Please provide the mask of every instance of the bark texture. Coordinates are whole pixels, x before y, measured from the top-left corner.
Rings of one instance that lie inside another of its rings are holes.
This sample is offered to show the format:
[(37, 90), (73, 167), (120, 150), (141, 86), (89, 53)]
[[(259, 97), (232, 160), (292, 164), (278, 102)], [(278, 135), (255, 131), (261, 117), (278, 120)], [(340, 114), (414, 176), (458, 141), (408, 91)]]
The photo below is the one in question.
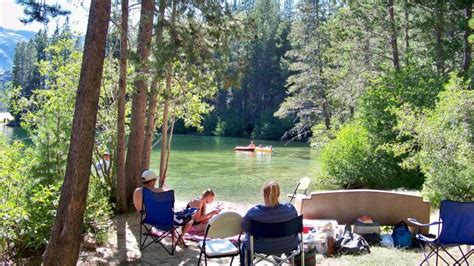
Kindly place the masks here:
[(395, 25), (395, 17), (393, 5), (393, 0), (389, 0), (388, 3), (389, 22), (390, 26), (390, 42), (392, 50), (392, 56), (393, 64), (395, 69), (398, 70), (400, 69), (399, 54), (398, 50), (397, 37), (397, 33)]
[(86, 205), (94, 144), (95, 128), (105, 52), (106, 41), (111, 5), (111, 0), (92, 0), (90, 9), (79, 83), (76, 99), (72, 130), (65, 176), (56, 217), (52, 230), (48, 246), (43, 256), (43, 265), (75, 265), (78, 258), (83, 226), (83, 218)]
[[(160, 161), (160, 172), (159, 187), (162, 189), (165, 183), (168, 158), (168, 140), (168, 126), (169, 100), (169, 92), (171, 91), (173, 71), (173, 67), (171, 63), (168, 63), (166, 73), (166, 85), (164, 95), (163, 119), (162, 132), (161, 152)], [(175, 28), (176, 14), (176, 10), (177, 0), (172, 1), (171, 26), (171, 37), (176, 43), (176, 33)]]
[[(157, 86), (160, 72), (156, 73), (151, 86), (151, 93), (149, 99), (147, 117), (147, 122), (145, 136), (143, 155), (143, 163), (142, 170), (149, 169), (150, 165), (150, 160), (152, 145), (153, 137), (156, 129), (155, 122), (156, 108), (157, 104), (158, 90)], [(162, 44), (163, 40), (163, 30), (165, 23), (165, 16), (166, 0), (160, 0), (158, 19), (156, 29), (155, 46), (158, 47)]]
[[(464, 73), (468, 73), (471, 64), (472, 58), (471, 60), (472, 45), (470, 44), (469, 43), (468, 39), (472, 31), (468, 25), (466, 25), (466, 28), (464, 34), (464, 47), (463, 66), (462, 66)], [(472, 12), (473, 4), (471, 3), (467, 3), (464, 12), (464, 14), (467, 22), (471, 17), (472, 19)]]
[(129, 0), (122, 0), (121, 7), (122, 11), (121, 18), (121, 44), (119, 68), (119, 82), (117, 114), (117, 150), (116, 161), (117, 185), (117, 207), (119, 212), (126, 212), (127, 210), (126, 186), (125, 171), (125, 104), (126, 100), (125, 98), (126, 92), (127, 76), (128, 42), (127, 33), (128, 35), (128, 12)]
[(128, 144), (128, 149), (126, 157), (126, 165), (125, 163), (127, 186), (126, 190), (127, 196), (127, 202), (131, 201), (134, 189), (141, 185), (141, 170), (142, 164), (145, 129), (148, 80), (149, 65), (148, 66), (151, 47), (154, 7), (154, 0), (143, 0), (141, 3), (141, 11), (138, 38), (138, 54), (139, 64), (137, 68), (137, 76), (134, 81), (135, 91), (133, 95), (132, 102), (130, 133)]

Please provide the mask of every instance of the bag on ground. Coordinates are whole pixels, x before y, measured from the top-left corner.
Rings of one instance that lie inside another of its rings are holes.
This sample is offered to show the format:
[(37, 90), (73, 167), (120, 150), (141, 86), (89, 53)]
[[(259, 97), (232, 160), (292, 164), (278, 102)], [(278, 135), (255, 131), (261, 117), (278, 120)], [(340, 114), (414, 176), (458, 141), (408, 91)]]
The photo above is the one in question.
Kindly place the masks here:
[(394, 245), (395, 247), (402, 248), (407, 248), (411, 246), (412, 242), (412, 236), (407, 224), (403, 221), (402, 221), (394, 227), (392, 234)]
[(345, 230), (343, 235), (339, 237), (336, 241), (336, 253), (345, 254), (353, 254), (353, 255), (365, 253), (370, 253), (370, 247), (366, 240), (358, 234), (352, 233), (350, 225), (346, 225)]
[(380, 226), (379, 222), (375, 221), (372, 217), (364, 215), (364, 216), (359, 217), (354, 223), (354, 228), (353, 232), (360, 235), (370, 244), (375, 244), (380, 242)]

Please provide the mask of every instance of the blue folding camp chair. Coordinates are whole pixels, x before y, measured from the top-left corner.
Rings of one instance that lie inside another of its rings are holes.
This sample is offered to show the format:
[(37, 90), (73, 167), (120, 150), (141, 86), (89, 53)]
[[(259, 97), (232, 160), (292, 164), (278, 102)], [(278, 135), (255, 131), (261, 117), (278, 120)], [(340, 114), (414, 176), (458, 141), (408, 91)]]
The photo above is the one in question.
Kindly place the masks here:
[[(185, 244), (177, 229), (181, 224), (176, 222), (174, 218), (174, 206), (175, 198), (173, 190), (162, 192), (156, 192), (144, 187), (143, 190), (143, 196), (141, 216), (140, 237), (140, 250), (144, 249), (153, 243), (158, 243), (172, 256), (174, 252), (179, 240), (184, 246)], [(161, 241), (171, 235), (172, 240), (171, 244), (171, 248), (169, 248)], [(146, 243), (149, 237), (152, 241)], [(142, 242), (142, 236), (145, 236), (143, 240)], [(175, 244), (175, 237), (177, 241)]]
[[(275, 265), (281, 265), (285, 263), (290, 263), (294, 265), (294, 257), (301, 254), (301, 264), (304, 266), (304, 248), (302, 238), (303, 240), (303, 216), (301, 215), (288, 221), (273, 223), (267, 223), (251, 220), (249, 225), (250, 247), (250, 264), (253, 265), (263, 260), (271, 263)], [(278, 239), (292, 236), (297, 237), (299, 234), (300, 240), (298, 245), (294, 247), (290, 247), (286, 250), (279, 250), (278, 252), (272, 251), (263, 251), (255, 249), (254, 243), (255, 239), (264, 238)], [(286, 256), (279, 256), (284, 254)], [(257, 261), (253, 260), (257, 259)]]
[[(438, 265), (438, 259), (440, 259), (447, 264), (453, 264), (453, 262), (448, 262), (446, 259), (450, 258), (454, 261), (454, 265), (465, 263), (469, 264), (468, 258), (474, 253), (474, 249), (471, 248), (470, 250), (466, 252), (462, 250), (461, 245), (474, 245), (474, 202), (459, 202), (448, 200), (441, 201), (439, 221), (428, 224), (422, 224), (412, 218), (407, 219), (418, 227), (422, 227), (436, 225), (438, 226), (438, 237), (431, 237), (417, 233), (416, 237), (417, 237), (424, 252), (425, 258), (420, 264), (420, 265), (428, 261), (431, 257), (436, 256), (436, 265)], [(449, 247), (458, 247), (462, 257), (456, 258), (447, 248)], [(442, 252), (445, 257), (440, 256)]]

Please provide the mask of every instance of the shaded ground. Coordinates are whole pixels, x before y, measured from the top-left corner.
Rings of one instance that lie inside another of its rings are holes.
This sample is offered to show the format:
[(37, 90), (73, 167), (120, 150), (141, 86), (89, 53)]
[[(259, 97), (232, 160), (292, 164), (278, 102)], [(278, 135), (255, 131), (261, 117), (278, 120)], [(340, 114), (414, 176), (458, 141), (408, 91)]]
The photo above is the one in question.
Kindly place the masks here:
[[(97, 264), (168, 265), (197, 265), (199, 254), (198, 242), (186, 241), (189, 247), (185, 248), (178, 247), (173, 256), (169, 255), (160, 245), (152, 245), (143, 251), (140, 251), (138, 247), (139, 237), (139, 214), (131, 211), (130, 213), (119, 215), (114, 219), (115, 227), (107, 245), (96, 249), (96, 251), (82, 251), (80, 257), (78, 264), (84, 265)], [(424, 256), (420, 249), (399, 250), (380, 247), (371, 247), (371, 253), (358, 256), (354, 256), (348, 255), (330, 258), (317, 255), (316, 259), (318, 265), (418, 265)], [(244, 214), (251, 205), (245, 204), (237, 204), (225, 202), (222, 204), (228, 209)], [(229, 265), (230, 259), (225, 258), (223, 259), (213, 259), (208, 261), (208, 265)], [(239, 265), (239, 258), (237, 256), (232, 264)], [(431, 220), (438, 220), (436, 211), (432, 216)], [(186, 204), (182, 202), (175, 205), (178, 207), (182, 207)], [(474, 256), (471, 256), (469, 263), (474, 263)], [(434, 260), (431, 261), (434, 265)]]

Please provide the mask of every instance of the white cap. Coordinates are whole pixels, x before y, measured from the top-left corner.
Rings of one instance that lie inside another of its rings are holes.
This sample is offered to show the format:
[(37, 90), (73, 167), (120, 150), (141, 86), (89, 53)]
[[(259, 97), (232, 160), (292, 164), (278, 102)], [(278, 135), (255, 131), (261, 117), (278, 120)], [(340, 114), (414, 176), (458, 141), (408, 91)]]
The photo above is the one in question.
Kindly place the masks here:
[(151, 170), (145, 170), (142, 174), (142, 182), (151, 181), (149, 180), (157, 179), (157, 177), (155, 173)]

